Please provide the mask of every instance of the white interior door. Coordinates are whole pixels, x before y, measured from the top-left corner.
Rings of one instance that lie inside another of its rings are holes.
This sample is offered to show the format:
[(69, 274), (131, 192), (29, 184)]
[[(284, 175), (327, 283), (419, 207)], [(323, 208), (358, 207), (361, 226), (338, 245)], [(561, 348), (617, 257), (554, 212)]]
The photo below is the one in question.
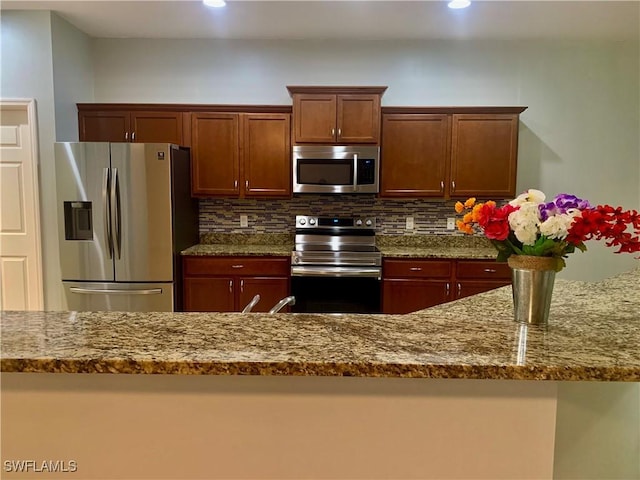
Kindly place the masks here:
[(37, 157), (35, 121), (35, 102), (31, 100), (0, 100), (0, 310), (43, 310), (43, 289), (39, 209)]

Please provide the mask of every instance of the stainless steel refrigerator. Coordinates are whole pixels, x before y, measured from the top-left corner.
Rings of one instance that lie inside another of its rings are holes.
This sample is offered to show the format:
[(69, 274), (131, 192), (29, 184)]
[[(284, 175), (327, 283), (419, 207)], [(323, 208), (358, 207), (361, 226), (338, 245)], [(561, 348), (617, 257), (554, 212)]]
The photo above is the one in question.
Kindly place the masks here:
[(190, 195), (190, 158), (188, 149), (169, 144), (95, 143), (55, 143), (56, 180), (61, 270), (67, 305), (70, 310), (91, 311), (177, 311), (183, 309), (179, 252), (198, 242), (198, 204)]

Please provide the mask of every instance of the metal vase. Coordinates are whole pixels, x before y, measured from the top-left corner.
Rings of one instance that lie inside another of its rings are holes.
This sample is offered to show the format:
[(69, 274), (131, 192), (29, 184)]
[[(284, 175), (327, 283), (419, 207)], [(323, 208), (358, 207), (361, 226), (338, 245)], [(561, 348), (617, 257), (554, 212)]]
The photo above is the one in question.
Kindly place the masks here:
[[(518, 262), (509, 262), (512, 269), (512, 288), (514, 308), (514, 318), (516, 322), (532, 325), (537, 325), (548, 326), (548, 321), (551, 301), (556, 272), (555, 269), (542, 269), (545, 267), (534, 266), (531, 269), (521, 265), (515, 265), (512, 263), (521, 263), (518, 258)], [(534, 258), (545, 258), (543, 257), (531, 257)]]

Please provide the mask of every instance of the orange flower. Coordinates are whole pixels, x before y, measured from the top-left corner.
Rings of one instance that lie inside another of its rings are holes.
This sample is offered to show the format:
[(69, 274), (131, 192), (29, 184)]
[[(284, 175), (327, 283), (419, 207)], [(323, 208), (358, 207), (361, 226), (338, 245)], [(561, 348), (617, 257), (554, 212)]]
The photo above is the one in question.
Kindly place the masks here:
[(472, 226), (469, 224), (467, 224), (462, 221), (458, 220), (456, 223), (458, 230), (464, 233), (470, 234), (474, 233), (473, 230)]
[(456, 212), (457, 213), (461, 213), (465, 207), (459, 200), (458, 202), (456, 202), (454, 207)]
[(472, 212), (469, 212), (464, 215), (462, 219), (462, 222), (466, 224), (472, 223), (473, 219), (472, 221), (473, 216)]
[(477, 203), (473, 208), (471, 214), (472, 212), (472, 221), (477, 223), (479, 220), (481, 215), (481, 211), (484, 204), (482, 203)]
[[(475, 197), (471, 197), (464, 202), (464, 207), (469, 208), (473, 207), (476, 201), (476, 199)], [(458, 213), (460, 213), (459, 211)]]

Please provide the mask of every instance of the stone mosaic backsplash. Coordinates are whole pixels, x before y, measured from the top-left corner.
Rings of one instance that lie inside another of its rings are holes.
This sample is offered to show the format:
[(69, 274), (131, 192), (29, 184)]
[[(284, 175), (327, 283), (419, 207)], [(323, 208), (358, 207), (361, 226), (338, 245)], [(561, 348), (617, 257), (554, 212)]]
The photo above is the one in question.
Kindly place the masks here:
[[(241, 199), (200, 199), (200, 234), (217, 233), (268, 233), (293, 234), (295, 229), (295, 215), (337, 216), (354, 216), (375, 217), (377, 225), (376, 233), (380, 235), (420, 235), (424, 234), (437, 235), (463, 235), (455, 230), (447, 230), (447, 218), (455, 217), (454, 207), (455, 201), (439, 201), (418, 199), (402, 200), (379, 199), (374, 195), (297, 195), (290, 199), (269, 200)], [(405, 229), (407, 216), (414, 217), (414, 229), (410, 230)], [(248, 227), (240, 227), (240, 215), (248, 215)]]

